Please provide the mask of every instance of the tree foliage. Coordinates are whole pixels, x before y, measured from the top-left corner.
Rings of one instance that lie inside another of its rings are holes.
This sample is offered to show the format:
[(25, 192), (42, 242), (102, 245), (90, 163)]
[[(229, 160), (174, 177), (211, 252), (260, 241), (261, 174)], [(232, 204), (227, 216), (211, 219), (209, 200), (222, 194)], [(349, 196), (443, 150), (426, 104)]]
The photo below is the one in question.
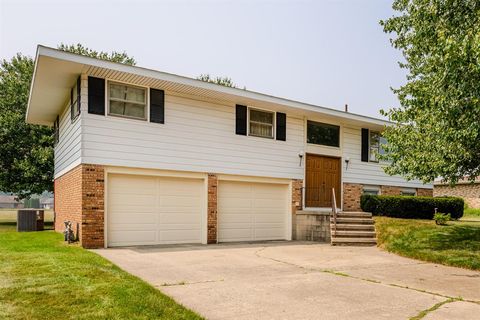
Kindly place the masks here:
[[(52, 191), (53, 187), (54, 162), (53, 149), (53, 131), (50, 127), (27, 124), (25, 119), (29, 90), (34, 68), (34, 60), (19, 53), (10, 60), (1, 60), (0, 65), (0, 191), (17, 193), (19, 198), (24, 198), (34, 194), (39, 194), (45, 191)], [(69, 46), (62, 44), (59, 49), (75, 53), (126, 64), (135, 65), (135, 60), (124, 53), (113, 52), (111, 53), (94, 51), (79, 44)]]
[(405, 61), (398, 64), (408, 70), (407, 83), (399, 88), (393, 90), (399, 99), (401, 107), (382, 112), (398, 124), (386, 129), (385, 136), (390, 144), (386, 147), (387, 154), (383, 158), (392, 161), (386, 169), (386, 173), (403, 175), (410, 179), (417, 178), (429, 183), (438, 176), (454, 184), (462, 176), (469, 176), (473, 179), (480, 174), (480, 2), (476, 0), (394, 0), (393, 7), (397, 14), (389, 19), (380, 22), (386, 33), (392, 34), (391, 45), (402, 51)]
[(210, 76), (210, 74), (201, 74), (198, 78), (197, 76), (197, 80), (201, 80), (206, 82), (218, 84), (223, 86), (236, 88), (236, 86), (232, 79), (228, 77), (218, 77), (220, 76), (214, 77)]

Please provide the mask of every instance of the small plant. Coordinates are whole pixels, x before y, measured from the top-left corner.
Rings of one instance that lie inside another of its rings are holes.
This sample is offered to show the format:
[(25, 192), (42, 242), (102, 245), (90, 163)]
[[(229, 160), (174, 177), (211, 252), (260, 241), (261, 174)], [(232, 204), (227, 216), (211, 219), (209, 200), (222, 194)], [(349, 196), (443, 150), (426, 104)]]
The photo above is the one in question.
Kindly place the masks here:
[(446, 225), (447, 222), (451, 220), (451, 215), (449, 214), (439, 213), (435, 213), (433, 219), (434, 219), (436, 224), (439, 225)]

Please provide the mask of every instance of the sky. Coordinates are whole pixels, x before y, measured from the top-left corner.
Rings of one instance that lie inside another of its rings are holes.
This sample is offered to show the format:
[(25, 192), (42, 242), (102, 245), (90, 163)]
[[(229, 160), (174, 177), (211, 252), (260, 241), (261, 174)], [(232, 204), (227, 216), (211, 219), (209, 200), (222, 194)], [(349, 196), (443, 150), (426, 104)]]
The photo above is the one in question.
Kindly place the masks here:
[(378, 110), (398, 106), (398, 100), (391, 90), (406, 82), (405, 71), (400, 69), (397, 62), (401, 60), (401, 54), (390, 46), (389, 35), (384, 33), (378, 21), (394, 15), (390, 0), (385, 0), (253, 1), (202, 1), (198, 0), (160, 1), (132, 0), (128, 1), (110, 0), (97, 1), (83, 0), (42, 1), (0, 0), (0, 59), (9, 59), (18, 52), (34, 57), (37, 44), (55, 47), (61, 43), (69, 44), (80, 43), (92, 49), (106, 51), (124, 51), (135, 58), (139, 66), (190, 77), (208, 73), (214, 76), (229, 76), (239, 87), (275, 96), (342, 110), (347, 103), (351, 112), (381, 118)]

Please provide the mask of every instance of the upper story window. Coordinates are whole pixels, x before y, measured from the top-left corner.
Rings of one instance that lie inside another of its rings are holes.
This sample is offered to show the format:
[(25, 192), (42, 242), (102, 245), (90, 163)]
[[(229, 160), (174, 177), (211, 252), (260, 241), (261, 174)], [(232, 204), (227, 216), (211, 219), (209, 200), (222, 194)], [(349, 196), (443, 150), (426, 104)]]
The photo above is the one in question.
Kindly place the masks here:
[(340, 128), (339, 126), (311, 121), (307, 121), (307, 143), (322, 145), (337, 147), (339, 147), (340, 135)]
[(369, 161), (372, 162), (379, 162), (379, 158), (378, 155), (383, 155), (386, 151), (381, 147), (387, 143), (385, 138), (381, 137), (381, 136), (380, 132), (370, 131), (369, 140)]
[(249, 135), (254, 136), (268, 138), (274, 138), (274, 112), (271, 112), (254, 109), (249, 109)]
[(111, 115), (124, 117), (145, 120), (147, 119), (146, 89), (144, 88), (111, 82), (108, 82), (108, 93), (109, 109), (108, 114)]

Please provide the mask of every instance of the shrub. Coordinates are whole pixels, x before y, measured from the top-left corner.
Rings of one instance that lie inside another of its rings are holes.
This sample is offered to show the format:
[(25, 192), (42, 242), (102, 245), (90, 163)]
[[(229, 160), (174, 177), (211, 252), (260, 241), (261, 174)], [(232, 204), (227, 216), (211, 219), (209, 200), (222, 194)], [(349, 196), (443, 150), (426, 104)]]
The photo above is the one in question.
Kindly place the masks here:
[(451, 220), (451, 218), (450, 214), (436, 213), (435, 212), (433, 219), (434, 219), (436, 224), (439, 225), (445, 225), (446, 223), (447, 222)]
[(361, 195), (361, 207), (363, 211), (370, 212), (374, 215), (400, 218), (415, 219), (433, 219), (436, 207), (438, 212), (450, 213), (452, 219), (458, 219), (463, 216), (464, 206), (464, 202), (462, 198), (452, 197), (428, 197), (406, 196), (392, 196), (370, 195)]

